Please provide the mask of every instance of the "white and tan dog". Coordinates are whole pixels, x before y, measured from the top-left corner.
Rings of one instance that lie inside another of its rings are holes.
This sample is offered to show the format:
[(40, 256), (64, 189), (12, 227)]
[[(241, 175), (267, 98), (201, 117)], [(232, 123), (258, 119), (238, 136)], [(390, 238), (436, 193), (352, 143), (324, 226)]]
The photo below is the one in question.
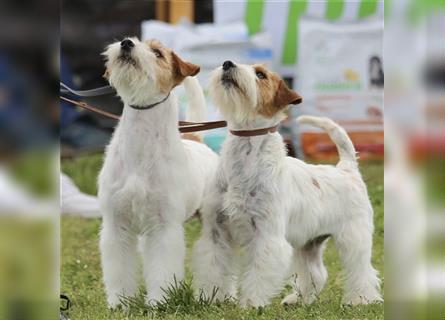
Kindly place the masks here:
[(177, 101), (170, 91), (184, 81), (190, 101), (187, 121), (205, 121), (205, 103), (202, 90), (194, 76), (199, 72), (199, 67), (183, 61), (172, 51), (164, 47), (157, 41), (142, 42), (135, 38), (129, 38), (112, 44), (105, 50), (107, 78), (125, 104), (121, 118), (106, 152), (105, 161), (99, 177), (99, 197), (103, 220), (100, 242), (103, 274), (109, 307), (114, 307), (119, 304), (121, 296), (133, 296), (138, 290), (137, 268), (139, 244), (141, 250), (144, 276), (148, 292), (147, 299), (149, 303), (162, 298), (162, 290), (175, 279), (181, 280), (184, 274), (184, 258), (185, 252), (183, 222), (200, 208), (207, 184), (216, 169), (218, 156), (202, 143), (182, 139), (178, 129), (178, 118)]
[[(227, 296), (237, 297), (239, 276), (240, 301), (241, 305), (264, 306), (283, 288), (284, 281), (290, 273), (297, 273), (296, 291), (285, 298), (282, 303), (312, 303), (326, 282), (327, 274), (322, 258), (326, 238), (333, 237), (346, 272), (346, 284), (344, 302), (350, 304), (364, 304), (381, 300), (378, 276), (370, 262), (371, 257), (373, 226), (373, 212), (364, 183), (358, 169), (354, 147), (344, 130), (329, 119), (312, 117), (300, 117), (299, 121), (317, 126), (325, 130), (337, 146), (341, 159), (336, 166), (324, 165), (311, 165), (287, 156), (282, 137), (273, 129), (284, 117), (284, 111), (288, 105), (301, 102), (301, 97), (289, 89), (278, 76), (259, 65), (239, 65), (227, 60), (221, 68), (215, 70), (210, 86), (210, 93), (232, 130), (222, 148), (219, 167), (210, 194), (206, 199), (202, 209), (203, 225), (202, 235), (195, 246), (193, 262), (195, 286), (210, 295), (213, 288), (218, 287), (218, 299)], [(237, 263), (234, 253), (234, 247), (242, 247), (241, 264)], [(249, 136), (234, 130), (245, 130), (259, 135)], [(261, 128), (269, 128), (265, 130), (248, 131)]]

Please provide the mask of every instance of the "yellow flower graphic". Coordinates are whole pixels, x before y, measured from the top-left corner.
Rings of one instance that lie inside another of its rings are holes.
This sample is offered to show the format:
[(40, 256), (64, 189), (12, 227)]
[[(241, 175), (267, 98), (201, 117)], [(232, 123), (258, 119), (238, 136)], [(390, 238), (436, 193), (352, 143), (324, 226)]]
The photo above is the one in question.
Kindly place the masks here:
[(359, 76), (357, 72), (352, 69), (345, 69), (344, 74), (344, 76), (347, 80), (352, 81), (357, 81), (359, 78)]

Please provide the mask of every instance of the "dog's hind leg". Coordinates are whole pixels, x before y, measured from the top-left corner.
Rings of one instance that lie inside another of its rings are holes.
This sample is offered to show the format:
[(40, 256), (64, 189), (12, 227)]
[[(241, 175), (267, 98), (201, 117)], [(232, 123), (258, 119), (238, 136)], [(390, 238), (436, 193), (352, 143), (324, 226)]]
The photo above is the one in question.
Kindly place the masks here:
[(283, 299), (282, 304), (293, 304), (301, 300), (303, 303), (308, 304), (314, 302), (326, 283), (327, 277), (327, 271), (323, 262), (323, 255), (328, 235), (324, 235), (316, 238), (308, 242), (305, 246), (294, 250), (295, 268), (297, 275), (295, 292), (287, 296)]
[(100, 247), (103, 276), (107, 296), (107, 300), (109, 307), (113, 308), (119, 305), (121, 297), (130, 297), (135, 295), (137, 291), (137, 236), (126, 222), (122, 221), (118, 222), (108, 216), (104, 215), (101, 233), (100, 234)]
[(144, 233), (141, 237), (141, 245), (143, 261), (143, 268), (147, 291), (147, 303), (152, 304), (161, 300), (165, 295), (164, 290), (174, 283), (175, 279), (179, 282), (184, 278), (184, 269), (185, 247), (183, 226), (180, 221), (165, 221), (161, 224), (157, 224), (154, 230), (150, 230), (150, 232)]
[(343, 300), (344, 304), (366, 304), (374, 302), (383, 301), (379, 292), (380, 281), (377, 275), (377, 271), (371, 266), (372, 236), (373, 227), (368, 220), (363, 219), (358, 221), (353, 221), (347, 224), (340, 233), (334, 236), (335, 243), (346, 272), (345, 294)]

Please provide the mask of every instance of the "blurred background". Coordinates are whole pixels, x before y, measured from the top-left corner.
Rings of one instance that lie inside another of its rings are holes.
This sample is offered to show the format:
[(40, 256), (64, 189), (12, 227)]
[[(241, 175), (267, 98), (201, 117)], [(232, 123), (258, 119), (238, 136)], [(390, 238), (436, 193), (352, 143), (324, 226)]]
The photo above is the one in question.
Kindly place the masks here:
[(57, 30), (58, 26), (58, 5), (55, 0), (18, 2), (14, 1), (0, 1), (0, 8), (0, 263), (0, 319), (52, 319), (58, 316), (59, 267), (58, 262), (58, 214), (60, 210), (58, 203), (58, 178), (59, 156), (57, 149), (59, 128), (58, 89), (58, 52), (59, 42)]
[[(287, 142), (291, 155), (316, 159), (334, 158), (337, 150), (325, 135), (310, 128), (297, 128), (293, 119), (299, 113), (330, 116), (347, 127), (362, 158), (383, 159), (383, 18), (384, 6), (382, 1), (244, 1), (62, 1), (61, 41), (62, 45), (62, 80), (80, 89), (97, 87), (105, 84), (103, 60), (100, 54), (109, 43), (133, 34), (142, 39), (156, 38), (188, 60), (201, 66), (201, 71), (198, 77), (206, 91), (210, 71), (228, 59), (243, 63), (264, 63), (284, 77), (286, 81), (304, 96), (303, 107), (290, 111), (290, 119), (283, 124), (281, 130)], [(115, 122), (88, 114), (75, 114), (62, 102), (62, 156), (68, 156), (73, 153), (103, 147)], [(206, 132), (206, 143), (217, 151), (225, 137), (226, 129)], [(108, 110), (119, 113), (122, 107), (120, 100), (111, 98), (100, 101)], [(212, 102), (208, 100), (210, 121), (220, 118)], [(179, 87), (178, 91), (182, 110), (187, 106), (184, 93)], [(100, 102), (91, 98), (91, 103)]]
[[(289, 110), (289, 118), (279, 128), (288, 145), (290, 154), (311, 161), (335, 161), (336, 151), (325, 135), (311, 128), (297, 127), (292, 119), (301, 113), (332, 117), (346, 128), (359, 152), (362, 165), (385, 158), (385, 317), (389, 319), (443, 319), (445, 314), (445, 155), (445, 3), (441, 0), (353, 0), (214, 1), (76, 0), (11, 2), (0, 3), (0, 218), (0, 319), (49, 319), (58, 316), (59, 268), (59, 231), (60, 198), (65, 201), (66, 213), (97, 215), (95, 178), (101, 162), (102, 153), (116, 122), (81, 110), (58, 100), (57, 78), (76, 89), (90, 89), (104, 85), (104, 62), (100, 55), (107, 45), (126, 36), (137, 36), (142, 39), (157, 38), (187, 59), (203, 67), (199, 77), (205, 91), (209, 71), (228, 59), (246, 63), (263, 62), (284, 77), (288, 83), (305, 98), (302, 106)], [(123, 106), (118, 98), (109, 96), (87, 102), (119, 114)], [(219, 150), (226, 129), (207, 131), (204, 141), (215, 150)], [(187, 101), (182, 88), (177, 88), (181, 110), (185, 109)], [(209, 99), (209, 120), (221, 119)], [(60, 174), (59, 153), (64, 171), (74, 178), (75, 183)], [(90, 156), (97, 160), (89, 166)], [(67, 191), (59, 192), (62, 183)], [(85, 205), (82, 209), (72, 203)]]

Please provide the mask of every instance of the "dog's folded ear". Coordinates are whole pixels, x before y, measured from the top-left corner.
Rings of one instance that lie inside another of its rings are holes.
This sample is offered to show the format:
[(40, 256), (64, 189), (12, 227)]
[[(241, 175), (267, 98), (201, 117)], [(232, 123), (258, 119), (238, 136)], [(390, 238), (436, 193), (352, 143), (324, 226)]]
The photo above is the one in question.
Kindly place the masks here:
[(177, 78), (178, 82), (181, 82), (185, 77), (190, 76), (194, 76), (199, 73), (200, 69), (200, 67), (194, 64), (187, 62), (183, 61), (180, 57), (173, 52), (172, 51), (172, 56), (174, 69), (175, 77)]
[(277, 108), (283, 108), (291, 104), (295, 105), (301, 103), (302, 101), (302, 97), (297, 93), (289, 88), (283, 80), (280, 80), (279, 86), (274, 99), (274, 103)]

